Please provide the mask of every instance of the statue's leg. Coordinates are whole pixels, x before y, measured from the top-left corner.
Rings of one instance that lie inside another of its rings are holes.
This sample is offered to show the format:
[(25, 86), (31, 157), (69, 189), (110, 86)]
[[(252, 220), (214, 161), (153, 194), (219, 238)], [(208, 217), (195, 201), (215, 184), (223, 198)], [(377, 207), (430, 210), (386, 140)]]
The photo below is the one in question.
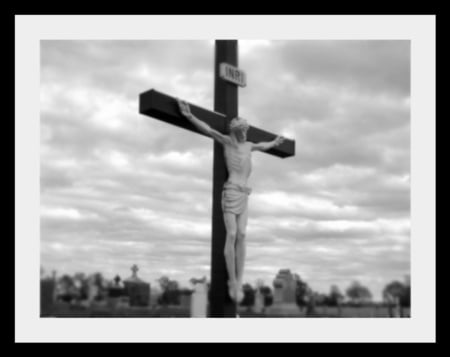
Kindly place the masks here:
[(237, 282), (236, 273), (236, 261), (235, 248), (237, 228), (236, 215), (232, 213), (226, 212), (224, 214), (224, 220), (226, 231), (226, 239), (224, 251), (225, 258), (229, 281), (228, 280), (229, 293), (231, 298), (235, 299)]
[(246, 254), (246, 239), (245, 241), (246, 234), (246, 230), (248, 218), (248, 212), (247, 207), (244, 212), (237, 217), (237, 223), (236, 246), (236, 268), (237, 270), (236, 272), (238, 287), (239, 292), (242, 288), (244, 267)]

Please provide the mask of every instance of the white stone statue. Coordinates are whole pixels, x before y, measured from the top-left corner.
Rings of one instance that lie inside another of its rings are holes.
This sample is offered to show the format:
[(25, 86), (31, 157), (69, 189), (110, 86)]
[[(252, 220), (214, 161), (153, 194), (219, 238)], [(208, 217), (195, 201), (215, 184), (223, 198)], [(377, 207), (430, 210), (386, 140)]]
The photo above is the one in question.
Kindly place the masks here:
[(265, 151), (282, 143), (285, 139), (280, 136), (269, 142), (252, 143), (247, 141), (247, 131), (249, 126), (246, 120), (239, 117), (232, 119), (230, 123), (230, 135), (225, 135), (213, 129), (209, 125), (195, 117), (190, 110), (189, 104), (182, 100), (178, 100), (180, 112), (199, 130), (223, 145), (225, 160), (228, 172), (228, 179), (223, 188), (222, 201), (222, 208), (226, 230), (226, 240), (224, 252), (228, 276), (228, 289), (230, 297), (237, 302), (242, 301), (243, 297), (242, 286), (245, 256), (246, 252), (245, 239), (248, 215), (247, 202), (251, 190), (246, 184), (251, 171), (251, 153), (256, 150)]

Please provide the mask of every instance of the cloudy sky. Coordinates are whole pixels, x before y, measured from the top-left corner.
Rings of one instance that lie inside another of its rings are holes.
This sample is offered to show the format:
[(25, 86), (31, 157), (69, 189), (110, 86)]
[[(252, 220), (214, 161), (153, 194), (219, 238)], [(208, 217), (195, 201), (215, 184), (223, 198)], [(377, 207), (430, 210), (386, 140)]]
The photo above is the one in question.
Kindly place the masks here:
[[(253, 171), (249, 184), (254, 189), (250, 197), (245, 280), (253, 285), (258, 278), (270, 285), (279, 269), (288, 268), (302, 277), (315, 291), (328, 292), (332, 283), (344, 290), (354, 279), (369, 287), (377, 300), (386, 282), (403, 279), (410, 269), (410, 41), (321, 41), (239, 41), (239, 65), (247, 74), (248, 86), (239, 92), (239, 113), (255, 126), (296, 139), (296, 156), (284, 159), (258, 152), (253, 155)], [(138, 94), (152, 88), (207, 108), (213, 109), (213, 83), (214, 41), (84, 41), (41, 40), (41, 147), (41, 266), (48, 272), (68, 273), (101, 271), (108, 279), (117, 274), (125, 278), (131, 275), (130, 266), (135, 263), (140, 267), (139, 276), (154, 285), (160, 276), (167, 275), (188, 288), (190, 277), (209, 276), (211, 240), (212, 143), (210, 139), (138, 114)]]

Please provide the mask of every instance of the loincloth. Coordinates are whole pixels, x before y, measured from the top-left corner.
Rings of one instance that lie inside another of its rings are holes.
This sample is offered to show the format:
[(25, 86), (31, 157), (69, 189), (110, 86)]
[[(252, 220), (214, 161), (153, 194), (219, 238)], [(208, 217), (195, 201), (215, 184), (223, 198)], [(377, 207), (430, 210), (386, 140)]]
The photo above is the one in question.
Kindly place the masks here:
[(248, 196), (251, 192), (251, 188), (230, 182), (225, 182), (222, 193), (222, 211), (232, 213), (238, 215), (242, 213), (246, 210), (248, 202)]

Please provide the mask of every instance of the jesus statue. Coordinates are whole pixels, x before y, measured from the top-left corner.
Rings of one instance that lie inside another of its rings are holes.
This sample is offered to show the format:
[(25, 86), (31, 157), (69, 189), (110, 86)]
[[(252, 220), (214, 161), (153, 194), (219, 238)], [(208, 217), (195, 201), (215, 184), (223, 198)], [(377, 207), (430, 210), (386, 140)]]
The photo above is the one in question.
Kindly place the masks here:
[(269, 142), (252, 143), (247, 141), (247, 132), (249, 125), (245, 119), (238, 117), (231, 120), (229, 129), (230, 135), (225, 135), (215, 130), (192, 114), (188, 103), (178, 99), (178, 104), (181, 114), (185, 117), (200, 131), (223, 145), (226, 166), (228, 171), (228, 179), (224, 185), (222, 193), (222, 207), (224, 222), (226, 230), (226, 241), (224, 251), (226, 265), (228, 276), (228, 292), (231, 298), (237, 303), (241, 302), (243, 298), (242, 288), (244, 264), (246, 252), (245, 239), (248, 214), (248, 197), (251, 192), (251, 188), (247, 187), (247, 181), (251, 172), (251, 153), (256, 150), (265, 151), (283, 143), (284, 138), (280, 136)]

